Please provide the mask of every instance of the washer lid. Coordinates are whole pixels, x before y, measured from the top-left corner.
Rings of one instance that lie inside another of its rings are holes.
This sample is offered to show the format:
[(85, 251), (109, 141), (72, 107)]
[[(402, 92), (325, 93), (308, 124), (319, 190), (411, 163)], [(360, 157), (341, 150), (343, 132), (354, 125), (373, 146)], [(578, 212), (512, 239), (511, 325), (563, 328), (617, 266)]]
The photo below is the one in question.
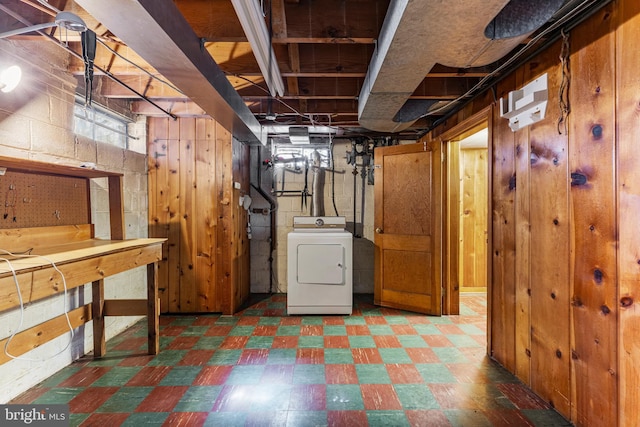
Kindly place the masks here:
[(294, 230), (313, 230), (320, 231), (324, 230), (328, 231), (337, 230), (344, 230), (346, 227), (346, 221), (345, 217), (329, 217), (323, 216), (321, 217), (313, 216), (307, 217), (294, 217), (293, 222)]

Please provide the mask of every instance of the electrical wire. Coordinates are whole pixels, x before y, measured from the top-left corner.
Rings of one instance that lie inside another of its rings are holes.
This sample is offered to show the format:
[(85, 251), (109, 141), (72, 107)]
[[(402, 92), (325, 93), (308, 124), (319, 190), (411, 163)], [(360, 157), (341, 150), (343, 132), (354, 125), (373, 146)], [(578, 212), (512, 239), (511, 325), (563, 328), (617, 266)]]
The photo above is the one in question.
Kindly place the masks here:
[[(429, 111), (418, 118), (418, 119), (431, 116), (447, 109), (463, 100), (468, 98), (484, 87), (487, 82), (510, 66), (523, 55), (528, 51), (531, 46), (535, 44), (550, 33), (580, 13), (598, 2), (597, 0), (585, 0), (560, 19), (542, 31), (526, 43), (520, 50), (510, 57), (502, 64), (482, 79), (464, 94), (442, 106), (434, 110)], [(430, 128), (433, 129), (435, 125)]]
[[(130, 86), (125, 83), (107, 70), (103, 69), (96, 65), (93, 66), (113, 80), (158, 109), (175, 120), (178, 119), (176, 115), (164, 109), (146, 96), (140, 93)], [(49, 40), (57, 44), (77, 58), (83, 61), (83, 57), (72, 49), (67, 46), (51, 35), (41, 30), (36, 31)], [(32, 25), (31, 23), (21, 16), (0, 4), (0, 9), (15, 19), (28, 26)]]
[(105, 42), (98, 38), (98, 42), (112, 53), (118, 57), (154, 79), (176, 91), (181, 94), (184, 95), (184, 94), (180, 89), (173, 85), (169, 82), (155, 75), (147, 70), (143, 67), (139, 65), (122, 55), (112, 48)]
[(569, 35), (561, 31), (562, 43), (561, 52), (559, 58), (561, 62), (562, 77), (558, 93), (558, 100), (560, 112), (557, 126), (559, 135), (563, 133), (561, 127), (564, 127), (564, 131), (565, 135), (568, 134), (568, 116), (571, 110), (569, 96), (569, 91), (571, 79), (570, 66), (570, 52)]
[[(27, 253), (22, 253), (16, 254), (0, 248), (0, 252), (16, 258), (11, 260), (0, 256), (0, 261), (6, 262), (12, 274), (16, 288), (16, 292), (18, 297), (20, 309), (20, 316), (18, 326), (7, 339), (4, 346), (4, 354), (11, 359), (35, 362), (44, 362), (63, 353), (69, 349), (73, 341), (74, 335), (74, 330), (69, 317), (68, 302), (68, 289), (65, 276), (59, 269), (53, 260), (41, 255), (34, 255)], [(23, 327), (25, 308), (21, 290), (16, 271), (11, 261), (21, 258), (40, 258), (45, 260), (50, 263), (54, 270), (61, 276), (64, 290), (63, 294), (64, 304), (64, 315), (69, 329), (70, 335), (67, 345), (62, 349), (56, 353), (47, 357), (47, 359), (33, 359), (12, 355), (9, 351), (9, 345), (13, 339)]]

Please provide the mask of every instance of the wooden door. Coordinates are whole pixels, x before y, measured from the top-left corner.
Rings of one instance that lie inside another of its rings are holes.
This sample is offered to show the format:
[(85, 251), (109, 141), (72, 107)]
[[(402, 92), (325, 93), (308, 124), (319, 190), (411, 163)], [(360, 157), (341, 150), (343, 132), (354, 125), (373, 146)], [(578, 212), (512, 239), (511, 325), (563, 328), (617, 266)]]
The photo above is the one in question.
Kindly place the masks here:
[(429, 147), (425, 142), (406, 145), (376, 148), (375, 153), (375, 277), (374, 302), (379, 305), (435, 315), (441, 315), (441, 216), (441, 170), (440, 147)]

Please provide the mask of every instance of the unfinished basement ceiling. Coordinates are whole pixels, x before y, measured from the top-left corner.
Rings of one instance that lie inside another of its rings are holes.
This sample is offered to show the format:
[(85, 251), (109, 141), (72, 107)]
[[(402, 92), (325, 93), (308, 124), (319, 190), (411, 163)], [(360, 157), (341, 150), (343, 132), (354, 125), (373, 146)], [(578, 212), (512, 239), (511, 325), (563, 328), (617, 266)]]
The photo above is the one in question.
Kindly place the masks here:
[[(13, 17), (0, 10), (0, 27), (4, 30), (54, 20), (54, 8), (76, 13), (96, 32), (99, 41), (94, 64), (126, 85), (122, 85), (97, 69), (94, 86), (97, 96), (130, 100), (133, 112), (154, 116), (192, 116), (211, 115), (236, 131), (251, 144), (260, 140), (260, 125), (282, 126), (331, 125), (340, 135), (391, 136), (403, 139), (418, 139), (439, 119), (463, 105), (466, 100), (488, 87), (514, 67), (509, 59), (533, 38), (533, 48), (540, 48), (564, 28), (604, 5), (607, 1), (545, 0), (534, 2), (526, 0), (453, 0), (445, 3), (433, 0), (252, 0), (263, 6), (277, 65), (284, 81), (284, 95), (271, 97), (259, 67), (230, 0), (117, 0), (108, 2), (97, 0), (3, 0), (2, 5), (13, 12)], [(73, 57), (68, 68), (83, 83), (84, 63)], [(72, 35), (67, 41), (73, 50), (81, 52), (80, 40)], [(42, 35), (28, 34), (19, 37), (44, 39)], [(144, 100), (136, 92), (153, 101), (154, 105)]]

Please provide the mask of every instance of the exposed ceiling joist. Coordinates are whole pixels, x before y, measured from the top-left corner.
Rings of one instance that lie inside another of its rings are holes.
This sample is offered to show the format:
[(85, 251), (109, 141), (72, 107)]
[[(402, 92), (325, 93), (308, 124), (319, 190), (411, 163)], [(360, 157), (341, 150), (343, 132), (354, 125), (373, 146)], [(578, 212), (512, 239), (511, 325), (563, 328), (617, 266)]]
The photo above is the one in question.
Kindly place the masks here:
[(225, 74), (202, 47), (199, 39), (171, 0), (140, 0), (136, 2), (124, 0), (77, 0), (77, 2), (167, 79), (182, 90), (188, 97), (239, 139), (248, 143), (267, 143), (259, 123), (229, 82)]

